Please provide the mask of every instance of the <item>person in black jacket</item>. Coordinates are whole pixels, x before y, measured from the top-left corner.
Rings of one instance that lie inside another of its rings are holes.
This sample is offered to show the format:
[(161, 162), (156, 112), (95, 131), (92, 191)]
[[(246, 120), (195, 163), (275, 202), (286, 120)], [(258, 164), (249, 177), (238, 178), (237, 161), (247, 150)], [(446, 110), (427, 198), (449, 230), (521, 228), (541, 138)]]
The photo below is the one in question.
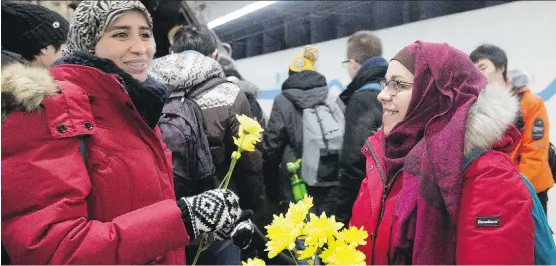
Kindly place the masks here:
[(380, 81), (384, 79), (389, 63), (382, 57), (382, 45), (380, 39), (369, 31), (359, 31), (349, 37), (348, 42), (347, 56), (348, 60), (344, 61), (349, 73), (353, 80), (340, 95), (340, 99), (346, 104), (345, 119), (345, 129), (343, 145), (340, 157), (340, 184), (333, 194), (336, 202), (335, 207), (336, 220), (348, 224), (352, 211), (352, 207), (360, 187), (361, 182), (365, 176), (365, 159), (361, 151), (366, 139), (380, 127), (382, 122), (382, 105), (377, 98), (380, 91)]

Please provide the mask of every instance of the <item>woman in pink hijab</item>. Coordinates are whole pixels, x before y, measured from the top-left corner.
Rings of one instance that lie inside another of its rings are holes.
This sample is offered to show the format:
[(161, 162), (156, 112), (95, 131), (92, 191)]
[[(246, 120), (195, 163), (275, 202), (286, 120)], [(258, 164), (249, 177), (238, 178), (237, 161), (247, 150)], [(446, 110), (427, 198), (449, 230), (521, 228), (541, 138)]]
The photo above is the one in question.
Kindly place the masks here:
[[(369, 264), (531, 264), (534, 260), (534, 224), (531, 212), (533, 203), (525, 183), (507, 155), (519, 141), (519, 131), (512, 125), (519, 108), (518, 101), (505, 88), (488, 86), (485, 78), (464, 53), (446, 44), (417, 42), (401, 50), (391, 61), (378, 98), (383, 104), (383, 127), (369, 138), (362, 150), (367, 159), (366, 177), (362, 183), (358, 197), (353, 207), (353, 216), (349, 224), (365, 228), (369, 234), (366, 245), (361, 248)], [(464, 165), (465, 159), (484, 151), (468, 165)]]

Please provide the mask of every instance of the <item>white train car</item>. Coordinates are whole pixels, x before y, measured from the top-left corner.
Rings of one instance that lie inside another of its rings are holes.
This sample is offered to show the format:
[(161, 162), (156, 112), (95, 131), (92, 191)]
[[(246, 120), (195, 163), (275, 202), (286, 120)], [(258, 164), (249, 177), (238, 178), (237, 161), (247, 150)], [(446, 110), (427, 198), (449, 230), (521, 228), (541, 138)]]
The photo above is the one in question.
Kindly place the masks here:
[[(519, 1), (481, 9), (434, 18), (376, 31), (383, 44), (384, 57), (389, 59), (400, 49), (416, 40), (435, 42), (445, 42), (468, 53), (481, 44), (488, 43), (502, 47), (507, 53), (509, 61), (508, 69), (521, 68), (533, 75), (531, 89), (545, 100), (551, 124), (550, 129), (551, 142), (556, 142), (556, 28), (556, 17), (553, 13), (556, 9), (556, 1)], [(287, 77), (289, 62), (301, 49), (295, 48), (236, 61), (237, 68), (244, 78), (258, 85), (262, 92), (259, 101), (266, 115), (270, 114), (274, 97), (279, 94), (282, 83)], [(343, 68), (341, 62), (346, 60), (346, 51), (347, 37), (335, 40), (314, 44), (319, 50), (318, 71), (326, 76), (330, 88), (339, 92), (350, 82), (347, 70)], [(556, 228), (556, 188), (549, 191), (549, 221), (552, 228)]]

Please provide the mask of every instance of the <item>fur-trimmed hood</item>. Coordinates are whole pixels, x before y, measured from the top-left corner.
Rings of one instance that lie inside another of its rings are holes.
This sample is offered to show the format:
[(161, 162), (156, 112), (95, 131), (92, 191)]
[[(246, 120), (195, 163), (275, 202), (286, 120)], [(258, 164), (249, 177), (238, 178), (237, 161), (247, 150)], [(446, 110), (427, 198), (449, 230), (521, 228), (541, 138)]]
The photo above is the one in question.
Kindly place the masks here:
[(519, 112), (519, 101), (508, 88), (502, 86), (489, 84), (479, 95), (478, 99), (472, 106), (469, 111), (466, 124), (466, 131), (464, 145), (464, 154), (467, 155), (476, 149), (492, 149), (493, 145), (505, 134), (509, 126), (513, 124)]
[(20, 111), (31, 112), (40, 109), (43, 99), (55, 93), (59, 93), (60, 90), (57, 84), (51, 76), (48, 70), (40, 67), (32, 66), (28, 66), (17, 62), (2, 67), (1, 74), (1, 94), (2, 98), (1, 102), (2, 122), (7, 118), (9, 114), (15, 111)]

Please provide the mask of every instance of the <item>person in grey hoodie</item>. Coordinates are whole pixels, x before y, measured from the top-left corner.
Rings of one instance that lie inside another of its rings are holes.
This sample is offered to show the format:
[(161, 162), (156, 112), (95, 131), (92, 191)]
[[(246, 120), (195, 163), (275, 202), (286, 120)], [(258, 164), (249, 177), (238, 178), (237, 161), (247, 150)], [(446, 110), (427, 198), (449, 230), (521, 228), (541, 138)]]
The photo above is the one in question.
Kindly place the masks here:
[[(270, 200), (278, 204), (281, 211), (287, 210), (289, 202), (293, 200), (290, 178), (291, 174), (287, 171), (286, 164), (297, 160), (303, 153), (303, 109), (312, 107), (324, 103), (327, 98), (329, 91), (325, 77), (316, 71), (306, 70), (296, 72), (290, 68), (290, 77), (282, 84), (282, 94), (275, 98), (271, 113), (263, 139), (263, 154), (264, 164), (263, 168), (267, 191)], [(324, 211), (328, 214), (333, 200), (329, 197), (330, 187), (315, 187), (307, 186), (308, 194), (313, 197), (315, 208), (317, 213)]]

